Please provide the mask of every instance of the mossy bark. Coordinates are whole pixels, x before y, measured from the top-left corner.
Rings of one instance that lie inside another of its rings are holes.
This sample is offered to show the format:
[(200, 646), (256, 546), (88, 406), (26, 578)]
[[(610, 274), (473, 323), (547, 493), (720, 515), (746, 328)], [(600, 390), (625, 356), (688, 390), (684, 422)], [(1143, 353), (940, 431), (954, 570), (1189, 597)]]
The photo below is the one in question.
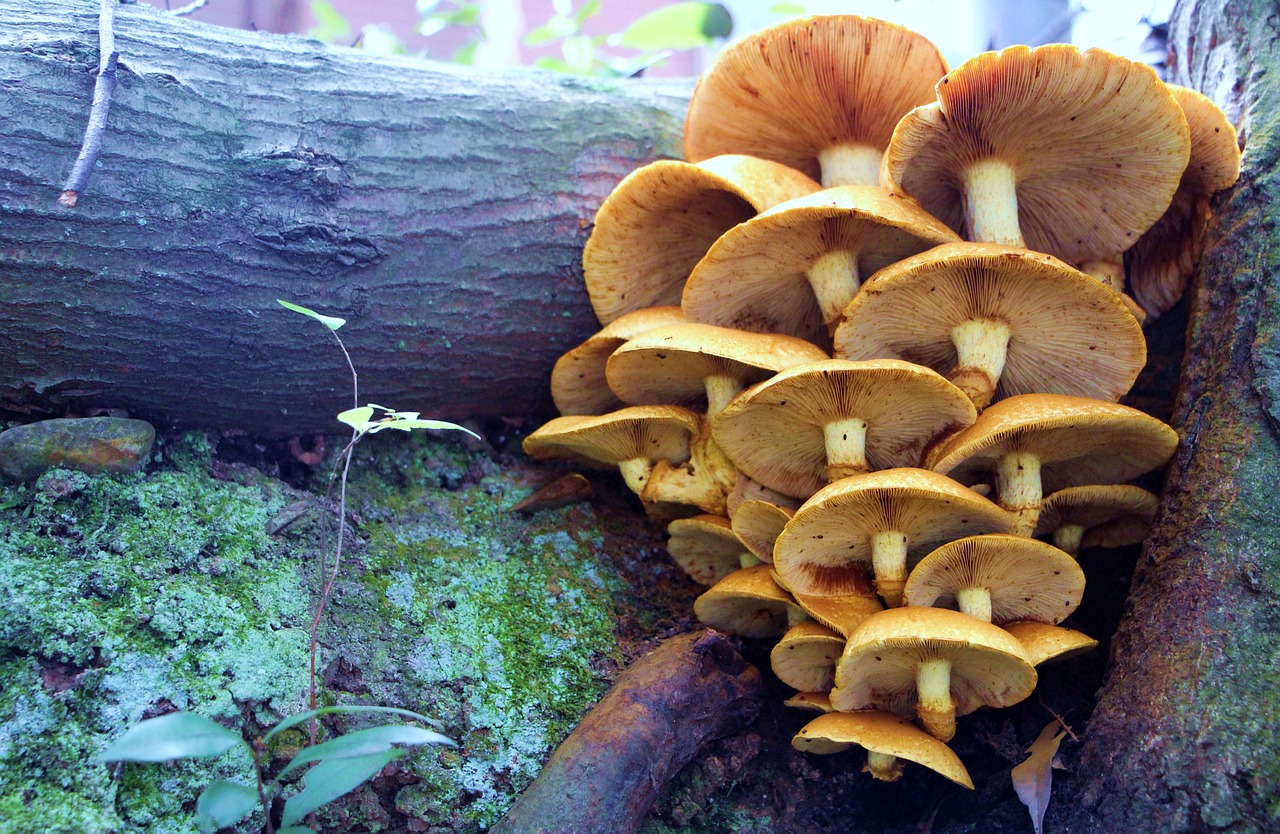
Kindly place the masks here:
[(1280, 825), (1280, 705), (1275, 682), (1280, 679), (1280, 441), (1280, 236), (1276, 230), (1280, 185), (1273, 170), (1280, 151), (1280, 26), (1273, 3), (1256, 0), (1208, 0), (1178, 4), (1171, 27), (1171, 80), (1206, 92), (1240, 125), (1245, 151), (1241, 183), (1215, 200), (1216, 217), (1192, 292), (1187, 351), (1173, 419), (1183, 442), (1171, 466), (1161, 510), (1135, 573), (1127, 611), (1114, 640), (1110, 671), (1088, 725), (1074, 777), (1056, 782), (1050, 829), (1078, 831), (1275, 831)]
[(598, 205), (620, 179), (644, 162), (677, 155), (690, 82), (577, 80), (540, 71), (488, 73), (404, 57), (374, 55), (306, 39), (205, 26), (144, 6), (120, 5), (115, 26), (119, 78), (99, 160), (75, 210), (55, 202), (81, 145), (98, 65), (98, 0), (0, 0), (0, 313), (0, 411), (59, 413), (68, 407), (117, 406), (158, 424), (248, 430), (260, 436), (331, 430), (333, 414), (349, 405), (349, 378), (329, 339), (274, 302), (281, 297), (351, 320), (343, 332), (369, 399), (442, 417), (508, 416), (551, 409), (547, 381), (554, 359), (599, 328), (583, 288), (579, 258)]

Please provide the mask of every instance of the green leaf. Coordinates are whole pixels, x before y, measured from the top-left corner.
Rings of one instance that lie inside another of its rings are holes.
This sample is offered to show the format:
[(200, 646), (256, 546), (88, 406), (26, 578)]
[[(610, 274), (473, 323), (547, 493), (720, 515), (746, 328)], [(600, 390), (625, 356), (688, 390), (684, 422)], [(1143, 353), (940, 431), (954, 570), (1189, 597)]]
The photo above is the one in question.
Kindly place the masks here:
[(482, 41), (478, 38), (469, 42), (454, 52), (450, 59), (454, 63), (462, 65), (474, 65), (476, 60), (477, 54)]
[(560, 59), (552, 56), (542, 56), (535, 59), (533, 67), (548, 70), (559, 73), (568, 74), (572, 74), (572, 69), (567, 63)]
[(313, 767), (305, 776), (306, 788), (286, 801), (281, 822), (282, 826), (290, 826), (305, 818), (307, 814), (355, 789), (377, 773), (388, 763), (407, 754), (406, 750), (397, 748), (369, 755), (324, 761)]
[(126, 761), (159, 762), (182, 758), (200, 758), (220, 755), (236, 745), (245, 743), (239, 734), (227, 729), (205, 717), (189, 713), (178, 712), (143, 721), (130, 728), (98, 757), (102, 761)]
[(333, 5), (327, 0), (311, 0), (310, 5), (311, 12), (316, 19), (318, 25), (307, 32), (309, 36), (325, 42), (334, 42), (349, 39), (351, 32), (350, 24), (347, 19), (337, 11)]
[(345, 734), (319, 744), (305, 748), (298, 752), (275, 779), (279, 780), (297, 768), (316, 761), (359, 757), (385, 751), (400, 746), (415, 746), (429, 744), (457, 745), (453, 740), (436, 732), (409, 725), (398, 724), (374, 727)]
[(197, 801), (196, 809), (199, 826), (202, 834), (212, 834), (218, 830), (235, 824), (250, 814), (259, 803), (259, 797), (255, 788), (224, 780), (218, 780), (208, 785), (201, 793)]
[(589, 75), (593, 65), (596, 48), (596, 42), (593, 38), (582, 35), (576, 35), (563, 40), (561, 44), (561, 51), (566, 63), (573, 74), (582, 75)]
[(569, 36), (573, 35), (577, 30), (572, 19), (560, 16), (554, 16), (545, 24), (530, 31), (523, 39), (524, 45), (532, 47), (545, 45)]
[(774, 15), (782, 15), (803, 16), (809, 13), (807, 9), (803, 4), (794, 2), (780, 2), (768, 7), (767, 12)]
[(264, 736), (263, 741), (266, 742), (279, 733), (315, 718), (330, 714), (364, 713), (397, 715), (420, 721), (432, 726), (438, 726), (437, 722), (419, 714), (405, 709), (391, 707), (371, 706), (335, 706), (324, 707), (295, 714), (284, 719), (277, 724)]
[(277, 299), (278, 303), (285, 308), (305, 315), (318, 321), (323, 324), (331, 330), (336, 331), (346, 323), (345, 319), (327, 316), (322, 315), (308, 308), (289, 302)]
[(363, 406), (358, 408), (348, 409), (338, 414), (335, 418), (345, 424), (350, 426), (357, 431), (362, 432), (369, 430), (372, 417), (374, 413), (374, 409), (369, 406)]
[(625, 30), (617, 42), (620, 46), (645, 50), (688, 49), (707, 45), (717, 38), (727, 37), (732, 31), (732, 17), (725, 7), (717, 3), (695, 2), (681, 2), (660, 8), (642, 17)]
[(598, 14), (601, 8), (601, 4), (600, 0), (588, 0), (573, 16), (574, 23), (580, 30), (588, 19)]

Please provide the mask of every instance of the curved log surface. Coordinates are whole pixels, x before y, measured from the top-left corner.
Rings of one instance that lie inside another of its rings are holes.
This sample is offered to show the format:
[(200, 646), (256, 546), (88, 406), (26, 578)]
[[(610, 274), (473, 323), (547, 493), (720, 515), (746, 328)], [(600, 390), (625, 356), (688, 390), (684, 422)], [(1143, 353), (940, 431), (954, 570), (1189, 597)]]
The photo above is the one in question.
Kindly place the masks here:
[(350, 320), (341, 333), (361, 374), (361, 399), (453, 419), (522, 414), (551, 409), (547, 382), (554, 359), (598, 328), (582, 286), (580, 256), (596, 207), (626, 172), (657, 157), (677, 156), (690, 82), (592, 81), (534, 71), (491, 73), (334, 47), (311, 40), (205, 26), (143, 6), (120, 6), (115, 27), (119, 78), (100, 159), (77, 209), (55, 203), (81, 143), (97, 67), (97, 1), (0, 2), (0, 281), (0, 410), (47, 413), (115, 406), (156, 422), (282, 435), (337, 428), (332, 416), (351, 404), (349, 373), (337, 348), (319, 326), (275, 305), (280, 297)]

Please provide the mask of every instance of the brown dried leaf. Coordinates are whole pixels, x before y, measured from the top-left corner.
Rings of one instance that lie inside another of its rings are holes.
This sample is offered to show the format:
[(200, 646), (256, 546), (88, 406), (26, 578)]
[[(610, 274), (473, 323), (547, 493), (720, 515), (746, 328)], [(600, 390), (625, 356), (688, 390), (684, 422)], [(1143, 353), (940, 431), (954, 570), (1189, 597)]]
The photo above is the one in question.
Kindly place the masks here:
[(558, 508), (587, 499), (592, 493), (592, 487), (588, 479), (576, 472), (562, 477), (543, 487), (519, 503), (509, 509), (513, 512), (530, 513), (537, 510)]
[(1066, 733), (1059, 721), (1054, 721), (1045, 727), (1028, 749), (1029, 756), (1022, 762), (1014, 767), (1011, 772), (1012, 781), (1018, 797), (1029, 810), (1036, 834), (1042, 834), (1043, 819), (1051, 797), (1053, 760)]

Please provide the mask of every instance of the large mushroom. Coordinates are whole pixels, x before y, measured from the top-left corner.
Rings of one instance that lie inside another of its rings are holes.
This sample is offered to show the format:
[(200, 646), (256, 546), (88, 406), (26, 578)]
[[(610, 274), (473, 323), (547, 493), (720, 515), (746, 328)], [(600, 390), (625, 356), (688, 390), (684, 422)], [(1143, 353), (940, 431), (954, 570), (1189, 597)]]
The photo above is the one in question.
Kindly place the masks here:
[(761, 332), (788, 333), (818, 344), (828, 343), (840, 316), (866, 275), (933, 246), (958, 240), (955, 234), (909, 199), (889, 194), (875, 186), (833, 188), (783, 203), (727, 231), (696, 266), (684, 288), (681, 305), (689, 320)]
[(621, 408), (625, 405), (608, 386), (605, 374), (607, 360), (617, 348), (632, 338), (657, 327), (684, 321), (683, 313), (676, 305), (638, 309), (618, 317), (582, 343), (559, 358), (552, 369), (550, 384), (553, 401), (562, 415), (601, 415)]
[(982, 706), (1009, 706), (1026, 698), (1034, 689), (1038, 676), (1017, 639), (999, 627), (956, 611), (938, 608), (894, 607), (868, 617), (849, 637), (846, 649), (837, 667), (835, 688), (831, 692), (831, 703), (836, 710), (882, 709), (907, 718), (914, 712), (927, 731), (944, 742), (954, 737), (956, 716), (967, 714)]
[(817, 190), (819, 185), (791, 168), (770, 161), (737, 155), (724, 155), (694, 164), (663, 159), (633, 171), (615, 188), (597, 212), (594, 228), (583, 251), (583, 271), (588, 294), (600, 323), (607, 324), (627, 312), (653, 306), (679, 304), (681, 288), (694, 266), (723, 232), (771, 206)]
[(978, 55), (950, 72), (937, 85), (937, 102), (914, 109), (898, 123), (885, 156), (884, 176), (893, 189), (913, 196), (929, 211), (967, 239), (1030, 248), (1074, 263), (1127, 250), (1169, 206), (1190, 153), (1188, 127), (1175, 99), (1149, 66), (1096, 49), (1082, 51), (1071, 45), (1052, 44), (1033, 48), (1017, 46)]
[(880, 469), (919, 465), (925, 448), (939, 436), (971, 423), (976, 415), (972, 403), (961, 391), (931, 369), (893, 359), (856, 362), (833, 359), (792, 367), (742, 393), (712, 421), (713, 436), (738, 468), (760, 483), (788, 495), (805, 499), (828, 483), (853, 474)]
[(933, 86), (946, 71), (945, 61), (935, 46), (921, 35), (884, 21), (848, 15), (796, 19), (753, 34), (724, 49), (709, 70), (702, 75), (692, 97), (685, 126), (685, 157), (694, 161), (725, 153), (740, 153), (776, 160), (821, 181), (824, 186), (877, 184), (883, 152), (898, 120), (913, 107), (933, 100)]
[(873, 572), (876, 589), (890, 607), (900, 606), (909, 563), (943, 543), (965, 536), (1009, 531), (1014, 519), (997, 505), (943, 475), (921, 469), (897, 468), (840, 479), (816, 493), (799, 509), (780, 534), (774, 550), (775, 568), (784, 584), (796, 593), (816, 595), (844, 594), (862, 585), (866, 572)]
[(1050, 255), (993, 244), (959, 243), (942, 245), (876, 272), (849, 305), (835, 335), (836, 356), (848, 359), (897, 358), (925, 365), (943, 374), (968, 394), (980, 411), (994, 399), (1025, 393), (1056, 393), (1115, 401), (1129, 391), (1146, 361), (1146, 345), (1141, 328), (1113, 291)]
[(768, 564), (740, 569), (723, 578), (694, 601), (694, 613), (701, 622), (730, 633), (751, 638), (780, 637), (788, 627), (807, 620), (808, 616), (787, 591), (777, 584)]
[(1176, 432), (1161, 421), (1135, 409), (1118, 404), (1052, 394), (1026, 394), (999, 401), (984, 411), (975, 423), (930, 450), (924, 466), (964, 483), (973, 483), (994, 475), (997, 503), (1018, 517), (1012, 533), (1029, 537), (1036, 527), (1044, 493), (1076, 485), (1122, 483), (1163, 465), (1171, 458), (1179, 440)]
[(900, 779), (906, 760), (919, 764), (970, 790), (974, 787), (972, 780), (963, 764), (944, 742), (916, 727), (901, 717), (883, 711), (869, 710), (857, 712), (829, 712), (810, 721), (793, 739), (792, 746), (801, 751), (818, 754), (834, 754), (856, 746), (867, 750), (867, 763), (864, 769), (878, 780), (891, 782)]

